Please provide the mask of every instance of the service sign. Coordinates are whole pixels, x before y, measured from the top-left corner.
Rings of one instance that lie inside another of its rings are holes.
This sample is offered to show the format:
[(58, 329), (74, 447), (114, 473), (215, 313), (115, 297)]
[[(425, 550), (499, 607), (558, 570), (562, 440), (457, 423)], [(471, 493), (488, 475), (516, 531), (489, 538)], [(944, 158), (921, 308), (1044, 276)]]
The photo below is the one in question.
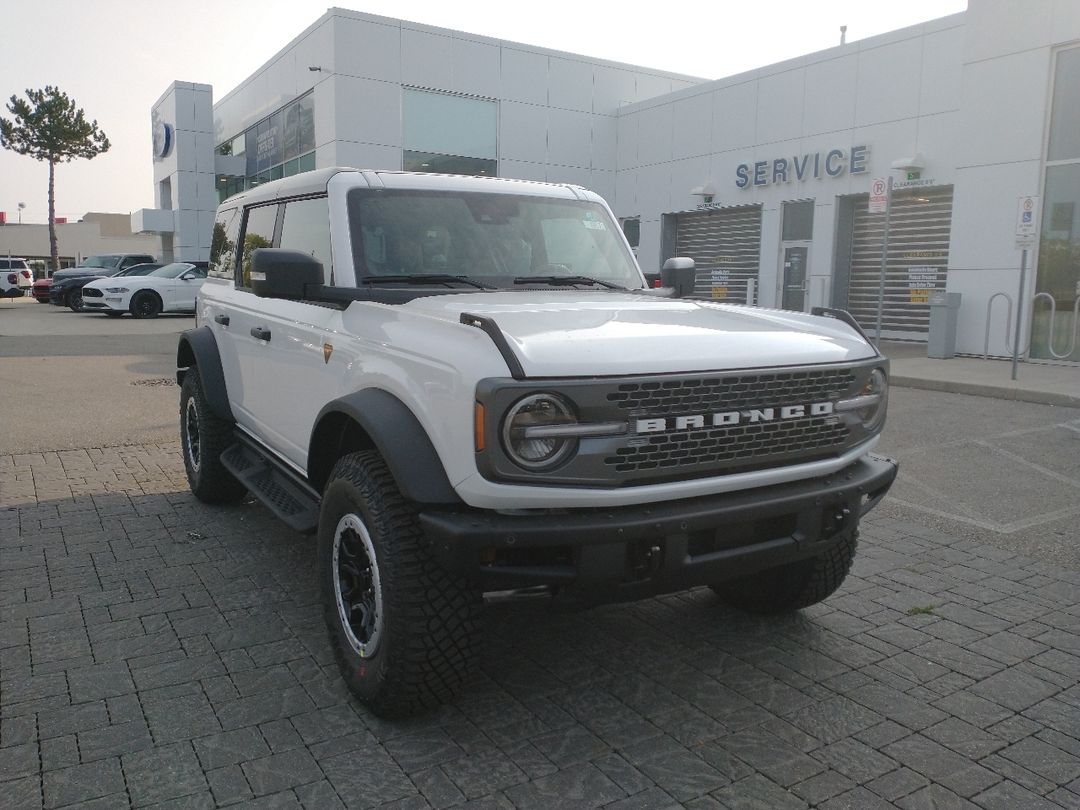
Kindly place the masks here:
[(1016, 237), (1016, 249), (1027, 249), (1035, 246), (1038, 238), (1038, 218), (1039, 196), (1021, 196), (1018, 200), (1015, 237)]

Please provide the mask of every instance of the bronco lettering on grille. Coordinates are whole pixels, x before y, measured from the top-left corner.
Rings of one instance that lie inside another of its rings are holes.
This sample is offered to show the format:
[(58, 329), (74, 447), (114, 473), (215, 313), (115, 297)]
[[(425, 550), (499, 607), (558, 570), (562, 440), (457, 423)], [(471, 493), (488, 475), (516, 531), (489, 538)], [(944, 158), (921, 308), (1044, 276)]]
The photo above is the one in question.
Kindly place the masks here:
[(635, 423), (635, 432), (639, 434), (664, 432), (670, 430), (680, 431), (684, 430), (703, 429), (707, 427), (726, 427), (745, 424), (831, 415), (835, 410), (832, 402), (819, 402), (808, 405), (790, 405), (777, 408), (773, 407), (682, 416), (671, 418), (660, 418), (638, 419)]

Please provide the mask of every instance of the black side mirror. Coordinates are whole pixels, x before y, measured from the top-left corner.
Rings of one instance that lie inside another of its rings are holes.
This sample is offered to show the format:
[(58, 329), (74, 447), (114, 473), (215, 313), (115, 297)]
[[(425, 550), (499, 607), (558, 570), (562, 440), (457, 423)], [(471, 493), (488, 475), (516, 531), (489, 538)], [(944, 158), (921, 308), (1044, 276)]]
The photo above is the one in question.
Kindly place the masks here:
[(696, 282), (696, 267), (693, 259), (686, 257), (674, 257), (665, 261), (661, 273), (661, 282), (663, 287), (674, 289), (673, 295), (678, 298), (687, 297), (693, 294)]
[(324, 276), (322, 264), (310, 255), (300, 251), (278, 248), (260, 248), (252, 251), (252, 265), (250, 280), (252, 292), (259, 297), (295, 299), (305, 299), (307, 292), (306, 287), (323, 284)]

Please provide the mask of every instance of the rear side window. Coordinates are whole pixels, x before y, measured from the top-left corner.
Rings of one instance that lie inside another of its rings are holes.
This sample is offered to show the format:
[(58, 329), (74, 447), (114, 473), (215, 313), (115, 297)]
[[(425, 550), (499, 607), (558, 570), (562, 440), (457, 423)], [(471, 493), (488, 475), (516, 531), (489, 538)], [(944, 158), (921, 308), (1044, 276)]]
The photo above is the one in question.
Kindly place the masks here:
[(273, 247), (274, 232), (279, 206), (275, 204), (248, 209), (244, 229), (242, 255), (240, 269), (240, 276), (237, 280), (237, 285), (246, 288), (250, 287), (250, 279), (252, 254), (255, 249)]
[(321, 197), (289, 201), (285, 206), (279, 243), (279, 247), (300, 251), (310, 255), (322, 264), (324, 272), (324, 284), (332, 285), (333, 275), (330, 241), (330, 228), (327, 198)]
[(240, 222), (240, 211), (236, 209), (229, 209), (219, 212), (213, 228), (208, 276), (233, 280), (235, 271), (237, 240)]

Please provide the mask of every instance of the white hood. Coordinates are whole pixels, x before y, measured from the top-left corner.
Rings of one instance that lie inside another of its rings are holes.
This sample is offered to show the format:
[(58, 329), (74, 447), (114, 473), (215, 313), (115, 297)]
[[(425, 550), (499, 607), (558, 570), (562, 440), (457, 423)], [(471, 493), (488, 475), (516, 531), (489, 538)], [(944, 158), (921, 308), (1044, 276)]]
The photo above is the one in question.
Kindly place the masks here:
[(797, 313), (607, 291), (531, 291), (432, 296), (417, 298), (404, 306), (408, 309), (457, 323), (462, 312), (491, 318), (498, 324), (529, 377), (584, 376), (671, 373), (849, 362), (875, 356), (876, 352), (858, 333), (840, 321)]

